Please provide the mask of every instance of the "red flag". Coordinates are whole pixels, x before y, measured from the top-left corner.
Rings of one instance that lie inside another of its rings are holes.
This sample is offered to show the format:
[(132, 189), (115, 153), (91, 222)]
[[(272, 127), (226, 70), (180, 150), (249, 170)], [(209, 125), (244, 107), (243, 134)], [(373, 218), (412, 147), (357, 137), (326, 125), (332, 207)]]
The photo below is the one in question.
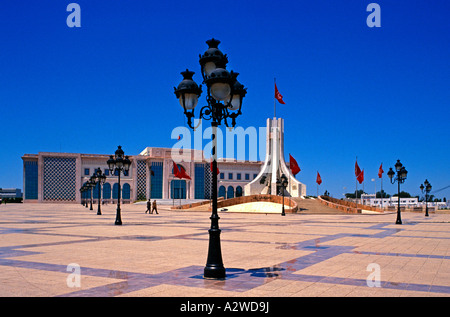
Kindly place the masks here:
[(301, 170), (296, 161), (289, 153), (289, 167), (294, 176), (299, 172), (301, 171)]
[(181, 179), (185, 178), (187, 179), (191, 179), (189, 175), (188, 175), (185, 170), (181, 165), (179, 170), (178, 166), (174, 161), (173, 163), (173, 168), (174, 176)]
[[(210, 167), (211, 172), (213, 172), (213, 163), (211, 160)], [(217, 174), (221, 173), (219, 172), (219, 168), (217, 166)]]
[(188, 175), (183, 167), (181, 167), (180, 172), (180, 178), (183, 179), (183, 178), (191, 180), (189, 179), (191, 179), (189, 175)]
[(285, 104), (285, 103), (282, 98), (284, 97), (280, 94), (280, 93), (277, 88), (276, 83), (275, 84), (275, 99), (277, 99), (280, 104)]
[(384, 171), (382, 167), (382, 163), (379, 168), (378, 175), (379, 178), (382, 178), (382, 173), (383, 175)]
[(364, 181), (364, 170), (358, 175), (357, 179), (360, 184)]
[(174, 161), (173, 163), (173, 172), (175, 177), (181, 178), (180, 176), (180, 172), (176, 163)]
[(320, 175), (319, 172), (317, 172), (316, 182), (319, 186), (322, 182), (322, 180)]
[(355, 163), (355, 175), (357, 178), (359, 174), (360, 176), (361, 171), (358, 165), (357, 160)]

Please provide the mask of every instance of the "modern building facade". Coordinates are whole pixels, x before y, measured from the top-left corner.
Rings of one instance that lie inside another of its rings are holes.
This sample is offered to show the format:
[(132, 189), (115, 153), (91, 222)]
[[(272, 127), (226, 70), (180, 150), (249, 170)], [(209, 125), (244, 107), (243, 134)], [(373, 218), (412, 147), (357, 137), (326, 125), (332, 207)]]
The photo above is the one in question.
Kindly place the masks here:
[[(26, 154), (22, 156), (23, 164), (23, 199), (25, 203), (31, 202), (48, 203), (81, 203), (82, 198), (90, 198), (90, 192), (88, 197), (81, 197), (80, 187), (89, 179), (97, 168), (101, 168), (108, 178), (101, 189), (102, 200), (113, 203), (117, 200), (119, 187), (118, 182), (118, 177), (110, 174), (107, 164), (110, 155), (70, 153), (39, 152), (38, 154)], [(121, 177), (122, 198), (124, 202), (132, 202), (137, 200), (158, 199), (211, 199), (211, 174), (210, 161), (204, 160), (202, 151), (196, 150), (184, 150), (183, 154), (177, 164), (179, 168), (183, 168), (192, 179), (177, 179), (173, 173), (172, 149), (147, 147), (138, 155), (128, 157), (132, 162), (129, 172)], [(230, 198), (243, 195), (244, 186), (255, 178), (261, 170), (262, 161), (240, 161), (233, 159), (219, 159), (218, 195), (223, 197)], [(92, 190), (92, 199), (98, 199), (98, 186)]]

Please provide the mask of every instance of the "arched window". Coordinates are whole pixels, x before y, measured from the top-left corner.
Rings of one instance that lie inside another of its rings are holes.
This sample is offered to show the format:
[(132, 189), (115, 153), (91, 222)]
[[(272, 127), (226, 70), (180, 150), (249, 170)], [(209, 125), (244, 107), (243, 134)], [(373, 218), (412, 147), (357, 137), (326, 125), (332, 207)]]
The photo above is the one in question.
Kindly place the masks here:
[(103, 199), (111, 199), (111, 184), (109, 183), (105, 183), (103, 186)]
[(241, 186), (237, 186), (236, 189), (236, 197), (241, 197), (243, 193), (243, 190)]
[(231, 186), (230, 185), (227, 189), (227, 199), (234, 198), (234, 188)]
[(222, 197), (226, 198), (226, 190), (224, 186), (220, 186), (219, 188), (218, 197)]
[(97, 182), (95, 186), (92, 190), (93, 197), (94, 199), (98, 199), (99, 194), (98, 190), (99, 192), (99, 186), (101, 185)]
[(123, 184), (122, 191), (122, 199), (130, 199), (130, 195), (131, 189), (130, 185), (128, 183), (124, 183), (126, 184)]
[(115, 183), (113, 186), (112, 195), (113, 199), (118, 199), (118, 191), (119, 187), (118, 183)]

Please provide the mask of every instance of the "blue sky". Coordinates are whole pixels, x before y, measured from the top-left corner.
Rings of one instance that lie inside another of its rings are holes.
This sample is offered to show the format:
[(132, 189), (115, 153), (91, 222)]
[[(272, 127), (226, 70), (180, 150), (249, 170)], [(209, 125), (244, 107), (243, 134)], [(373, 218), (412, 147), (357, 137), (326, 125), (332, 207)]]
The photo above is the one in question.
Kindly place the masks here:
[[(228, 68), (240, 73), (239, 80), (249, 89), (237, 124), (243, 128), (264, 126), (267, 118), (273, 117), (274, 76), (286, 104), (277, 106), (277, 116), (285, 119), (285, 155), (291, 153), (303, 170), (296, 177), (308, 186), (307, 194), (316, 194), (316, 172), (320, 172), (323, 182), (318, 192), (327, 190), (336, 198), (355, 189), (354, 165), (356, 156), (366, 176), (365, 191), (370, 192), (381, 185), (376, 175), (381, 162), (386, 172), (399, 158), (410, 173), (402, 189), (419, 195), (419, 186), (427, 177), (435, 191), (450, 185), (449, 148), (450, 90), (450, 2), (445, 0), (377, 1), (381, 9), (381, 28), (369, 28), (366, 23), (368, 0), (268, 1), (158, 1), (116, 0), (112, 1), (78, 0), (81, 10), (81, 28), (69, 28), (66, 23), (68, 1), (32, 0), (26, 2), (3, 0), (0, 4), (0, 107), (1, 111), (0, 186), (23, 188), (22, 155), (26, 153), (57, 152), (112, 154), (120, 143), (127, 154), (136, 155), (146, 147), (171, 147), (178, 141), (170, 137), (173, 128), (187, 124), (185, 118), (172, 90), (181, 80), (180, 72), (188, 68), (196, 72), (194, 79), (201, 83), (198, 56), (207, 49), (205, 41), (213, 37), (221, 40), (220, 48), (229, 58)], [(382, 188), (392, 195), (398, 186), (391, 185), (385, 173)], [(450, 187), (434, 195), (450, 198)], [(205, 104), (204, 93), (198, 105)]]

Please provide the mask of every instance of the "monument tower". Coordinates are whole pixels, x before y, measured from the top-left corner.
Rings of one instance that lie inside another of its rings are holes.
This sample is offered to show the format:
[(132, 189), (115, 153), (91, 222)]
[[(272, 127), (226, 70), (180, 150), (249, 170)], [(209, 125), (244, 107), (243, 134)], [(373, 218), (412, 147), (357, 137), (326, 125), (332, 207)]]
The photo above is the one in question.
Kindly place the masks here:
[(288, 178), (288, 186), (286, 187), (285, 196), (297, 197), (306, 196), (306, 185), (298, 181), (291, 172), (284, 159), (284, 119), (274, 117), (273, 119), (267, 118), (266, 141), (266, 150), (265, 161), (259, 173), (255, 179), (244, 187), (245, 196), (259, 194), (267, 194), (276, 195), (281, 194), (282, 187), (277, 188), (277, 181), (283, 173)]

